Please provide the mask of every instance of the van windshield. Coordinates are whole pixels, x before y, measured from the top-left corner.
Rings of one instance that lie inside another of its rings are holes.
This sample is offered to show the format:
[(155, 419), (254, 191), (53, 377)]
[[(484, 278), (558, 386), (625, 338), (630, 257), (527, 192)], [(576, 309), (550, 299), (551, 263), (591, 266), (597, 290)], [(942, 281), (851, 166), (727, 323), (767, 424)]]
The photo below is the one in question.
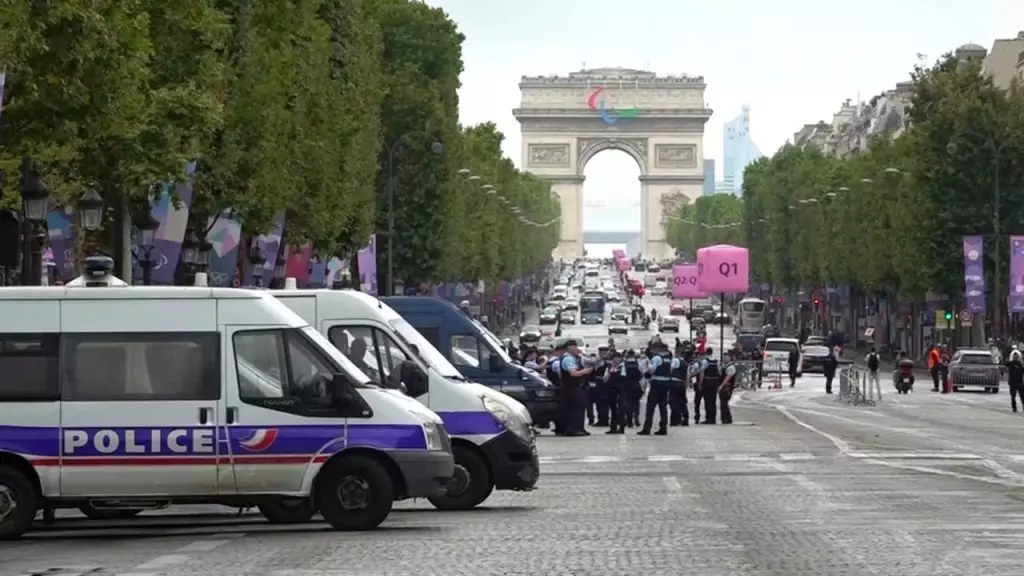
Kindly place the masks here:
[(400, 338), (417, 348), (423, 361), (438, 372), (443, 378), (463, 380), (462, 376), (454, 366), (418, 331), (402, 318), (389, 320), (390, 324)]
[(493, 333), (492, 333), (475, 319), (473, 319), (472, 322), (483, 336), (485, 341), (491, 346), (492, 352), (497, 354), (505, 363), (509, 364), (513, 363), (505, 348)]

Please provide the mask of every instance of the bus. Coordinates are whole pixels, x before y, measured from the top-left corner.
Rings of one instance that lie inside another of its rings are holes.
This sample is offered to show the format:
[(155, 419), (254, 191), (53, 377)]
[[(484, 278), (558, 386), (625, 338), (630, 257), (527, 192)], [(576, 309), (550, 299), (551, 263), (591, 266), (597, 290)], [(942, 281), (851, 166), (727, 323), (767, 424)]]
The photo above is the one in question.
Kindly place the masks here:
[(735, 322), (735, 327), (737, 334), (760, 334), (765, 323), (767, 310), (767, 306), (764, 301), (756, 298), (745, 298), (739, 302)]
[(580, 320), (580, 324), (603, 324), (606, 303), (605, 294), (600, 292), (588, 292), (583, 297), (580, 302), (581, 315)]

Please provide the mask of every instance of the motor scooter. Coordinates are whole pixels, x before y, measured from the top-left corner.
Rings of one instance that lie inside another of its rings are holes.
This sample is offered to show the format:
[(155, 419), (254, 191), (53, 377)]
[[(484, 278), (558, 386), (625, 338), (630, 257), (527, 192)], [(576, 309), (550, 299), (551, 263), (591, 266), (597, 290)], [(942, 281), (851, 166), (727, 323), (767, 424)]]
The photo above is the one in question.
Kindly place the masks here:
[(911, 374), (903, 374), (898, 370), (893, 370), (893, 384), (898, 393), (906, 394), (912, 391), (914, 380), (914, 376)]

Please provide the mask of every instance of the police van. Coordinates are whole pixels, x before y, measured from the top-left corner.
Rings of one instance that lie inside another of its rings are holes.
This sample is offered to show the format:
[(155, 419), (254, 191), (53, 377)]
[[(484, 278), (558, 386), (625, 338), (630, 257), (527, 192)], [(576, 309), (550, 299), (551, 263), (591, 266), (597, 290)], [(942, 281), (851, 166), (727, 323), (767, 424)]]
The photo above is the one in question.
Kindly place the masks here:
[[(271, 293), (324, 335), (367, 375), (390, 388), (401, 389), (439, 415), (451, 435), (455, 462), (455, 474), (446, 494), (428, 498), (434, 506), (443, 510), (463, 510), (473, 508), (486, 500), (494, 489), (525, 491), (534, 489), (539, 476), (539, 463), (529, 412), (519, 401), (486, 386), (468, 381), (426, 338), (395, 311), (372, 296), (357, 291), (341, 290), (298, 290), (287, 288)], [(295, 281), (289, 278), (288, 287)]]
[(395, 499), (444, 495), (455, 469), (449, 438), (438, 415), (395, 391), (379, 388), (312, 327), (269, 294), (257, 291), (192, 287), (128, 287), (110, 274), (110, 258), (89, 258), (84, 276), (64, 287), (0, 288), (0, 373), (0, 539), (16, 538), (29, 529), (39, 509), (51, 519), (55, 508), (77, 507), (92, 518), (118, 518), (174, 504), (222, 504), (234, 507), (256, 506), (270, 522), (305, 521), (318, 512), (336, 529), (373, 529), (387, 517)]

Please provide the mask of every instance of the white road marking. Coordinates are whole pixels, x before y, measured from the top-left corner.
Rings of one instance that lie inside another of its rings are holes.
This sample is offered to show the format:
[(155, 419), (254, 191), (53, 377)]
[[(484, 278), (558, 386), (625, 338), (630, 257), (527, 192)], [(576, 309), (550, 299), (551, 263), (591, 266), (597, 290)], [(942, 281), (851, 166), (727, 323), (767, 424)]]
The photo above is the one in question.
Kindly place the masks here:
[(134, 570), (143, 572), (155, 570), (159, 571), (185, 562), (189, 560), (189, 556), (181, 554), (171, 554), (167, 555), (159, 556), (143, 564), (136, 566)]
[(588, 463), (595, 463), (616, 462), (621, 461), (623, 458), (619, 456), (612, 456), (594, 455), (592, 456), (586, 456), (579, 459), (579, 462)]
[(687, 460), (684, 456), (678, 455), (653, 455), (648, 457), (647, 456), (647, 460), (653, 462), (675, 462)]
[(921, 452), (850, 452), (846, 456), (859, 459), (884, 459), (907, 460), (911, 459), (934, 460), (984, 460), (985, 458), (977, 454), (959, 453)]
[(848, 455), (851, 451), (850, 445), (847, 442), (836, 436), (823, 431), (795, 417), (787, 408), (780, 406), (775, 407), (785, 416), (797, 425), (823, 437), (833, 443), (842, 455)]
[(780, 459), (784, 461), (803, 461), (814, 460), (815, 456), (809, 453), (780, 453)]
[(199, 552), (206, 552), (211, 551), (220, 546), (228, 543), (231, 541), (225, 539), (221, 540), (200, 540), (189, 544), (178, 549), (177, 551), (182, 553)]
[(663, 477), (662, 481), (668, 492), (668, 498), (671, 500), (679, 500), (682, 496), (682, 488), (677, 478), (675, 477)]

